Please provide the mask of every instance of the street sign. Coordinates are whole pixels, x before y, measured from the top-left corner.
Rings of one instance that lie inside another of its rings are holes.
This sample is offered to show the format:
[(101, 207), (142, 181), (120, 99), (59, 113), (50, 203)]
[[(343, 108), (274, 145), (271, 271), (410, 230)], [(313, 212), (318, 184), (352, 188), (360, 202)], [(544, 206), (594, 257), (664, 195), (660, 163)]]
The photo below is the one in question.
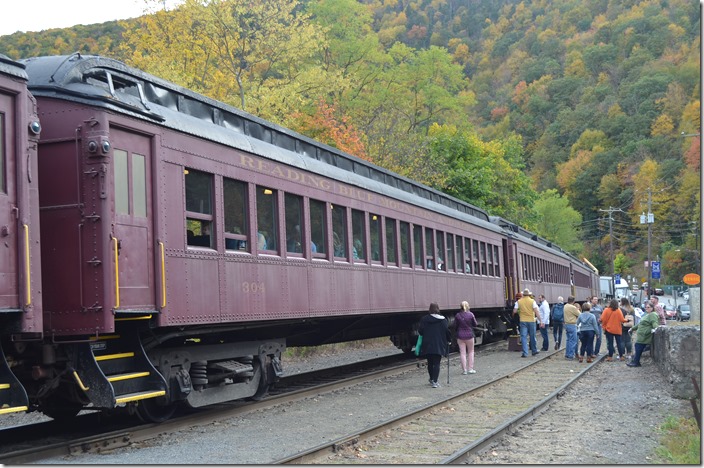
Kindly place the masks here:
[(686, 275), (683, 277), (683, 282), (688, 285), (695, 285), (700, 283), (700, 275), (699, 275), (695, 273), (691, 273)]
[(621, 275), (619, 274), (615, 274), (614, 277), (614, 281), (616, 284), (620, 284), (621, 279)]
[(652, 275), (651, 275), (653, 279), (660, 279), (660, 272), (661, 274), (660, 266), (660, 262), (656, 261), (652, 262)]

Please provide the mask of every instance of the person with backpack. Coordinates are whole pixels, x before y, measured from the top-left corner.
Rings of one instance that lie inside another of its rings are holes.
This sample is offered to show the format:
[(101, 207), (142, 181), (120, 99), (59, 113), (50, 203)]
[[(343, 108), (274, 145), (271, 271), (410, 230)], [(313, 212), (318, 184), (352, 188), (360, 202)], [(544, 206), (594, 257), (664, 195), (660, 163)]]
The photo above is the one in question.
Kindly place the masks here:
[(556, 350), (560, 349), (561, 345), (563, 331), (564, 321), (564, 300), (562, 296), (558, 296), (557, 301), (558, 301), (553, 307), (551, 311), (550, 318), (550, 323), (553, 329), (553, 335), (555, 343), (554, 348)]
[(427, 360), (427, 367), (430, 385), (434, 388), (440, 387), (438, 381), (442, 356), (447, 356), (449, 352), (449, 344), (452, 338), (447, 319), (441, 313), (437, 303), (431, 303), (429, 309), (429, 313), (421, 318), (418, 331), (419, 335), (423, 336), (421, 346), (420, 355), (425, 356)]

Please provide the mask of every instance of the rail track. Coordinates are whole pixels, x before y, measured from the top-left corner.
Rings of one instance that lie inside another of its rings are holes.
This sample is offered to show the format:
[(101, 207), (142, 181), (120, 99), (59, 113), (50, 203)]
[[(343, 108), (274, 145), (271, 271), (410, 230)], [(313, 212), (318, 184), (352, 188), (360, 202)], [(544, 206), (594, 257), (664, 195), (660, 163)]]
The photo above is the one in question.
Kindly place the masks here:
[(459, 463), (481, 450), (498, 437), (525, 421), (532, 418), (565, 392), (568, 387), (592, 368), (600, 359), (575, 371), (574, 361), (565, 360), (561, 352), (553, 352), (516, 370), (480, 386), (412, 411), (356, 433), (273, 462), (277, 464), (446, 464)]
[(0, 449), (0, 464), (20, 464), (36, 462), (49, 458), (92, 452), (104, 452), (154, 438), (161, 434), (177, 431), (183, 428), (205, 424), (273, 406), (354, 385), (366, 381), (404, 372), (417, 367), (417, 359), (398, 354), (284, 377), (271, 390), (268, 397), (260, 401), (238, 401), (212, 406), (205, 409), (182, 411), (171, 420), (160, 424), (139, 424), (135, 418), (122, 415), (105, 418), (96, 412), (83, 414), (68, 422), (49, 421), (0, 429), (0, 440), (4, 441)]

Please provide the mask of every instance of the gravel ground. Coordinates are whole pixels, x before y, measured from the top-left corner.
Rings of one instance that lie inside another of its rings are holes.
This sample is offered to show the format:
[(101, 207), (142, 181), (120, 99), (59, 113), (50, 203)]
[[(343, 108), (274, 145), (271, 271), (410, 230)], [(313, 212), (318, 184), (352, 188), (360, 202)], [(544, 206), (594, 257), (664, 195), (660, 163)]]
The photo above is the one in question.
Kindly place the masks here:
[[(470, 387), (489, 381), (492, 375), (508, 372), (522, 363), (518, 353), (506, 351), (505, 345), (493, 348), (478, 348), (476, 360), (477, 375), (461, 376), (458, 359), (452, 362), (450, 373), (451, 383), (446, 385), (446, 367), (441, 374), (441, 389), (431, 389), (427, 382), (427, 371), (423, 368), (301, 401), (279, 405), (273, 409), (258, 411), (210, 425), (191, 428), (147, 442), (101, 454), (89, 454), (45, 460), (44, 464), (265, 464), (375, 424)], [(646, 355), (641, 368), (628, 368), (622, 363), (595, 362), (594, 368), (535, 420), (525, 423), (470, 462), (482, 464), (611, 464), (622, 463), (637, 464), (656, 463), (654, 452), (659, 435), (658, 428), (669, 415), (692, 417), (689, 401), (672, 399), (669, 395), (668, 386)], [(327, 367), (398, 352), (392, 345), (376, 344), (370, 349), (337, 348), (334, 353), (284, 363), (287, 373), (303, 372), (314, 368)]]

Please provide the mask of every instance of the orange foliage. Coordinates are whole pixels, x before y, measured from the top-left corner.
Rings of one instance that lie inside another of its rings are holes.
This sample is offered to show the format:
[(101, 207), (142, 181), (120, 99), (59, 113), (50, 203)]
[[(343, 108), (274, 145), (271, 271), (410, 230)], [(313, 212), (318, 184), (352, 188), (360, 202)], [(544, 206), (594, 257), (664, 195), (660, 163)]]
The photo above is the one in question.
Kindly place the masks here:
[(370, 161), (366, 151), (363, 135), (351, 124), (346, 116), (339, 118), (335, 115), (335, 107), (320, 100), (317, 106), (317, 112), (312, 116), (297, 113), (294, 118), (300, 122), (299, 131), (309, 137), (365, 160)]
[(494, 121), (501, 120), (504, 116), (508, 114), (509, 111), (508, 108), (504, 106), (500, 106), (493, 109), (492, 109), (491, 113), (491, 117), (492, 121)]
[(699, 171), (701, 164), (700, 139), (700, 135), (691, 139), (691, 144), (689, 148), (684, 155), (684, 161), (688, 167), (695, 171)]

